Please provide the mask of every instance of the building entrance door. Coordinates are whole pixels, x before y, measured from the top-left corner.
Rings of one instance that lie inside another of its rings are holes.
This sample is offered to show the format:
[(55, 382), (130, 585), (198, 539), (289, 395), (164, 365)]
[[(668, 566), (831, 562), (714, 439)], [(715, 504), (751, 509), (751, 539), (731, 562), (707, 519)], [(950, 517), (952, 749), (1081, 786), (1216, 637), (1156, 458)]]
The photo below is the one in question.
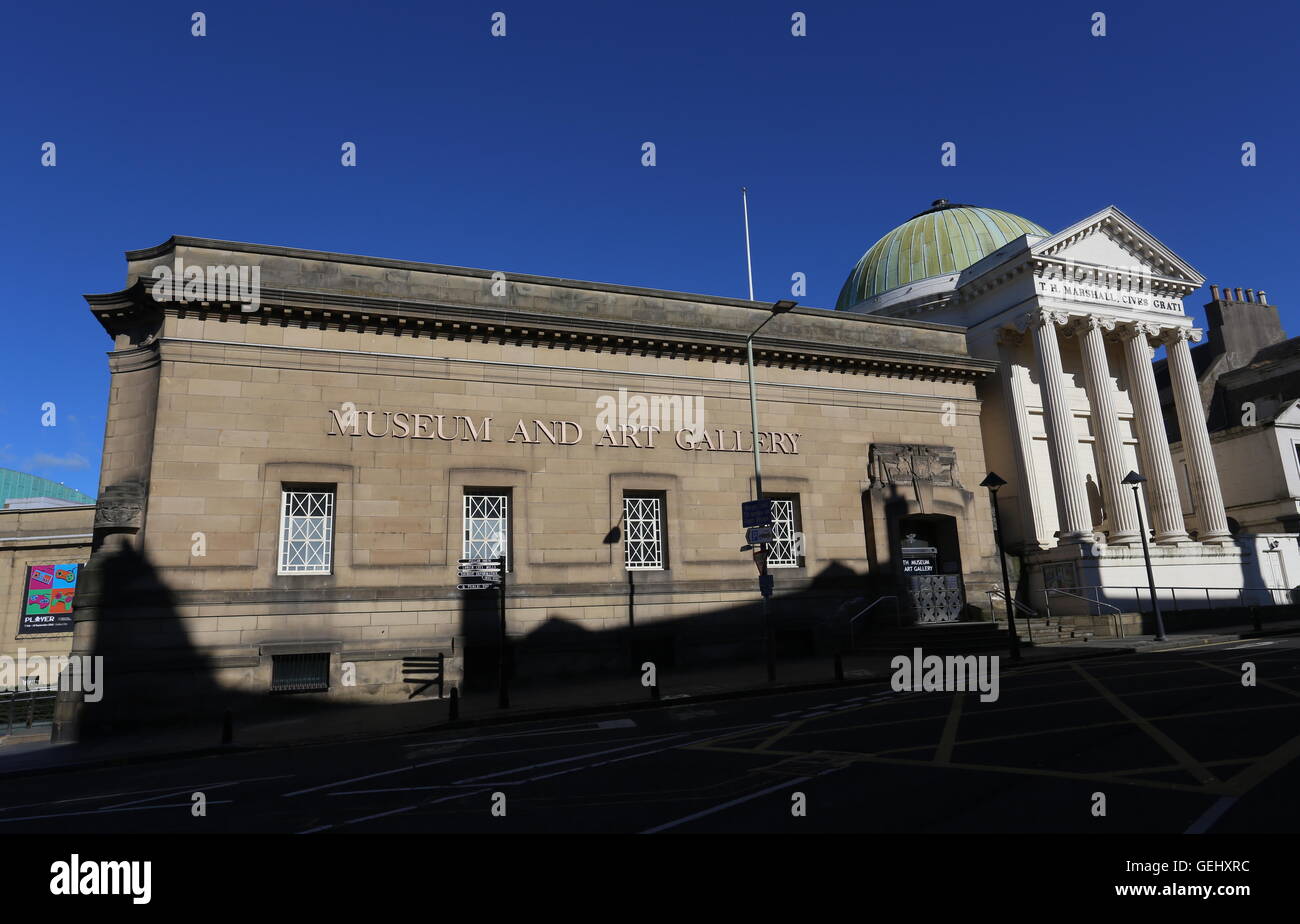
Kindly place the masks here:
[(944, 515), (914, 515), (899, 518), (900, 545), (898, 558), (904, 599), (913, 621), (917, 623), (958, 622), (965, 604), (964, 589), (961, 573), (960, 549), (955, 518)]

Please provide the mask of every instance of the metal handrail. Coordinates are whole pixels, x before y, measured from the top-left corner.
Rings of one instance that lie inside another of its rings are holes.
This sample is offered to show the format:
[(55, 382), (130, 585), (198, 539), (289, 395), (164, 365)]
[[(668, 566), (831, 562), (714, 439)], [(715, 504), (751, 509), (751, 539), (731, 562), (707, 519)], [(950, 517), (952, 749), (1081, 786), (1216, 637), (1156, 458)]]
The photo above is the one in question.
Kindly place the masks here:
[[(993, 604), (993, 597), (998, 597), (1011, 605), (1013, 609), (1020, 611), (1026, 615), (1026, 626), (1028, 630), (1029, 644), (1033, 645), (1033, 629), (1032, 618), (1047, 618), (1041, 616), (1032, 608), (1014, 599), (1008, 597), (1006, 593), (998, 587), (985, 592), (989, 598), (989, 608), (996, 625), (998, 617)], [(1010, 633), (1011, 627), (1009, 622), (1008, 630)]]
[(1057, 588), (1044, 588), (1045, 607), (1050, 618), (1050, 595), (1055, 593), (1079, 599), (1097, 606), (1100, 614), (1101, 607), (1106, 607), (1114, 611), (1113, 616), (1117, 638), (1125, 639), (1120, 611), (1118, 607), (1100, 600), (1092, 599)]
[(898, 606), (898, 597), (895, 595), (884, 595), (875, 600), (854, 616), (850, 618), (848, 622), (849, 632), (849, 645), (850, 651), (854, 646), (854, 625), (858, 619), (866, 614), (876, 606), (886, 600), (895, 600), (896, 612), (901, 618), (901, 612)]
[[(1017, 611), (1023, 613), (1029, 618), (1047, 618), (1031, 607), (1015, 599), (1010, 599), (1009, 602)], [(1005, 601), (1009, 599), (1003, 590), (995, 589), (986, 591), (987, 595), (991, 597), (996, 596), (1001, 598)], [(992, 609), (991, 602), (990, 609)]]
[[(1267, 599), (1270, 606), (1290, 602), (1291, 589), (1284, 587), (1254, 587), (1250, 588), (1210, 587), (1199, 585), (1162, 585), (1156, 588), (1157, 593), (1169, 591), (1169, 602), (1173, 604), (1175, 613), (1179, 611), (1180, 605), (1191, 603), (1185, 594), (1181, 600), (1178, 595), (1178, 591), (1194, 591), (1198, 597), (1203, 595), (1205, 607), (1211, 610), (1216, 608), (1216, 598), (1220, 607), (1231, 606), (1260, 605), (1251, 603), (1252, 599)], [(1108, 585), (1104, 587), (1074, 587), (1069, 590), (1102, 590), (1108, 593), (1121, 592), (1131, 592), (1136, 603), (1143, 598), (1150, 600), (1150, 589), (1147, 585), (1135, 586), (1120, 586)], [(1224, 594), (1232, 594), (1231, 598), (1224, 598)]]

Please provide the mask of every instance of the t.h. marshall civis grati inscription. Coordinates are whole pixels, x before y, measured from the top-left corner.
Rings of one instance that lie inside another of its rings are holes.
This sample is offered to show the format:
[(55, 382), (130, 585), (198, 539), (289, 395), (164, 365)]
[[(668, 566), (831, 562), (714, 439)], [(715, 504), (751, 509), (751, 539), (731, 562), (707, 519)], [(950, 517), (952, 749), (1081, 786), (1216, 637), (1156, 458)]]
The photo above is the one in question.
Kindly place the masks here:
[[(401, 411), (354, 410), (346, 406), (342, 409), (328, 409), (327, 435), (334, 436), (485, 442), (501, 441), (513, 444), (577, 445), (583, 441), (584, 429), (580, 423), (570, 420), (517, 419), (506, 438), (498, 427), (494, 441), (494, 418)], [(683, 428), (668, 432), (655, 427), (596, 427), (592, 444), (596, 447), (654, 449), (661, 443), (671, 443), (681, 450), (752, 453), (751, 433), (747, 430), (715, 428)], [(799, 433), (783, 431), (758, 431), (758, 451), (768, 453), (798, 454)]]

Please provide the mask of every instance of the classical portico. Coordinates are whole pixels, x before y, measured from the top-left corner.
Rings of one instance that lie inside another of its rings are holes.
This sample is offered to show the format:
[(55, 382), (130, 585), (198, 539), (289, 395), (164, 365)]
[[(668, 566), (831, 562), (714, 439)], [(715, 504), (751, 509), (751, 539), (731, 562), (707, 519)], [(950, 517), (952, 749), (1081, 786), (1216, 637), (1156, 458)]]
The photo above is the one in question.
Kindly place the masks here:
[[(846, 283), (841, 309), (965, 325), (971, 354), (999, 360), (1001, 373), (981, 386), (984, 451), (990, 468), (1008, 480), (1000, 493), (1007, 547), (1021, 556), (1029, 579), (1029, 601), (1038, 606), (1051, 589), (1054, 610), (1073, 594), (1134, 609), (1134, 594), (1146, 586), (1138, 511), (1132, 488), (1120, 483), (1130, 470), (1146, 477), (1138, 502), (1152, 551), (1157, 587), (1231, 589), (1241, 586), (1241, 553), (1230, 534), (1189, 345), (1202, 337), (1184, 311), (1183, 299), (1204, 284), (1203, 276), (1120, 210), (1110, 206), (1055, 234), (1016, 215), (939, 201), (872, 247)], [(1152, 362), (1161, 347), (1167, 356), (1179, 429), (1188, 451), (1177, 469), (1172, 458)]]
[[(1189, 323), (1133, 320), (1108, 314), (1039, 307), (999, 330), (999, 346), (1004, 347), (1032, 338), (1034, 365), (1023, 370), (1037, 384), (1049, 459), (1057, 523), (1056, 545), (1104, 543), (1126, 547), (1140, 542), (1137, 514), (1129, 489), (1120, 484), (1133, 461), (1126, 455), (1115, 377), (1127, 382), (1128, 411), (1140, 456), (1139, 470), (1149, 479), (1144, 505), (1155, 543), (1176, 546), (1190, 543), (1165, 431), (1152, 364), (1153, 347), (1165, 346), (1169, 358), (1181, 432), (1188, 433), (1188, 484), (1199, 520), (1198, 541), (1215, 544), (1231, 543), (1217, 475), (1199, 402), (1198, 388), (1187, 342), (1201, 337)], [(1077, 341), (1095, 461), (1088, 467), (1079, 456), (1088, 449), (1076, 434), (1077, 405), (1070, 400), (1061, 358), (1062, 339)], [(1017, 447), (1032, 441), (1030, 412), (1022, 391), (1018, 400), (1013, 400), (1008, 417)], [(1043, 536), (1045, 529), (1040, 503), (1029, 503), (1023, 509), (1025, 536)], [(1083, 470), (1095, 470), (1104, 516), (1094, 523)], [(1036, 477), (1028, 463), (1029, 451), (1016, 452), (1016, 466), (1021, 485), (1030, 486)], [(1107, 345), (1121, 346), (1124, 363), (1113, 378)], [(1017, 377), (1014, 355), (1002, 348), (1005, 380)]]

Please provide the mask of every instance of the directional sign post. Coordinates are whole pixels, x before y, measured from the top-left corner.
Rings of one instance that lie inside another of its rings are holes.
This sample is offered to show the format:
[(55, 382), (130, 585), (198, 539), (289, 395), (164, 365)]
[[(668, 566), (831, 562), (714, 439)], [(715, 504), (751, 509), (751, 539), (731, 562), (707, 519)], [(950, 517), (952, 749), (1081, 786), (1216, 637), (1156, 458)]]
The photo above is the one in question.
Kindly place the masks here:
[(457, 589), (463, 591), (479, 591), (497, 589), (500, 595), (499, 645), (498, 675), (499, 685), (499, 708), (509, 708), (508, 679), (509, 664), (507, 646), (506, 600), (505, 587), (506, 560), (504, 556), (494, 558), (458, 559), (458, 576), (464, 583), (457, 583)]
[(758, 500), (742, 502), (742, 526), (747, 527), (759, 527), (770, 526), (773, 521), (773, 501), (767, 498)]
[(508, 674), (509, 663), (507, 648), (506, 598), (504, 578), (506, 561), (504, 555), (496, 561), (496, 567), (501, 576), (501, 581), (498, 585), (500, 596), (500, 627), (499, 650), (499, 699), (498, 706), (503, 709), (509, 707)]
[(501, 559), (461, 559), (458, 563), (458, 577), (467, 582), (456, 585), (458, 590), (484, 590), (491, 589), (502, 582)]

